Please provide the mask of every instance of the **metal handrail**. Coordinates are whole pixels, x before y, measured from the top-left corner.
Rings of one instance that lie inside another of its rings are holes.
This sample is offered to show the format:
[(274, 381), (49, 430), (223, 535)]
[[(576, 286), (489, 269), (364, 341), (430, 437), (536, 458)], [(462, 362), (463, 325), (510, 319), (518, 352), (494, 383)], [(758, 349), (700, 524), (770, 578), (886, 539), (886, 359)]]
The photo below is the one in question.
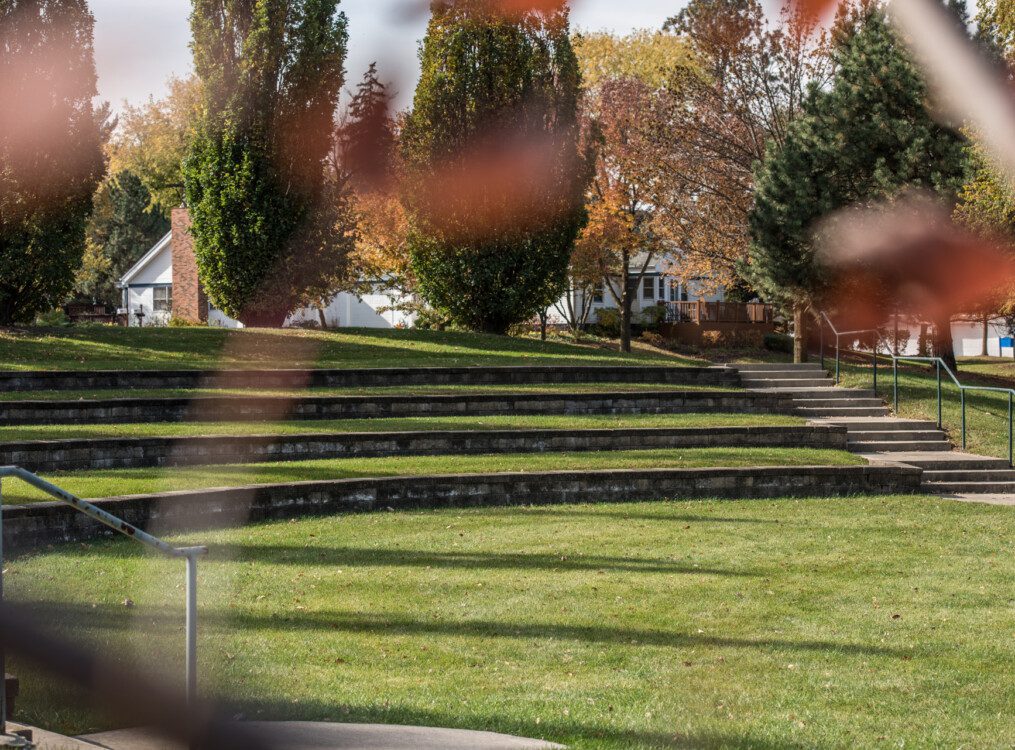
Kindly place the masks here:
[(928, 357), (891, 355), (893, 362), (894, 388), (894, 412), (899, 414), (899, 385), (898, 362), (918, 362), (936, 365), (938, 424), (939, 429), (943, 429), (943, 409), (942, 370), (948, 375), (960, 392), (961, 408), (961, 433), (962, 449), (966, 450), (968, 443), (967, 392), (992, 392), (1008, 394), (1008, 413), (1009, 463), (1015, 469), (1015, 389), (986, 386), (964, 385), (941, 357)]
[[(208, 554), (208, 548), (203, 546), (187, 547), (174, 547), (92, 504), (79, 498), (29, 471), (17, 466), (0, 466), (0, 603), (3, 599), (3, 543), (2, 484), (4, 477), (16, 478), (69, 505), (91, 518), (171, 558), (186, 560), (186, 694), (188, 706), (196, 706), (197, 686), (197, 559)], [(0, 699), (0, 738), (6, 733), (6, 702)], [(5, 654), (0, 648), (0, 676), (5, 674)]]
[(840, 385), (841, 340), (842, 336), (855, 336), (872, 332), (878, 336), (873, 351), (873, 387), (876, 395), (878, 382), (877, 351), (880, 340), (880, 332), (876, 329), (864, 329), (848, 331), (838, 331), (825, 311), (819, 313), (820, 346), (821, 368), (825, 368), (825, 328), (821, 320), (829, 327), (835, 337), (836, 342), (835, 353), (835, 384)]

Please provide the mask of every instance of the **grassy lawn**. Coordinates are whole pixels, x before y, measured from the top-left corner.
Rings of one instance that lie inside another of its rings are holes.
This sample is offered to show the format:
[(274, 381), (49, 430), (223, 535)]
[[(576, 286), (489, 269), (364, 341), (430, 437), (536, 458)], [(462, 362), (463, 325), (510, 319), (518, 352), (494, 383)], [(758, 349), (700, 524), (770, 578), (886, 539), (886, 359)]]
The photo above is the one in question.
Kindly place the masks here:
[[(361, 477), (535, 471), (768, 466), (860, 465), (866, 462), (855, 455), (837, 450), (794, 448), (701, 448), (590, 452), (561, 452), (533, 454), (454, 455), (327, 459), (165, 469), (125, 469), (50, 473), (46, 478), (79, 497), (94, 498), (207, 488)], [(4, 503), (38, 502), (49, 497), (17, 480), (11, 480), (4, 485)]]
[[(967, 425), (968, 451), (1003, 458), (1008, 458), (1008, 396), (1000, 393), (967, 393)], [(900, 363), (899, 374), (900, 413), (902, 417), (937, 420), (937, 391), (935, 368), (917, 363)], [(946, 374), (942, 372), (943, 392), (943, 424), (955, 445), (961, 445), (961, 401), (959, 392)], [(872, 384), (871, 360), (868, 356), (862, 364), (850, 361), (842, 364), (842, 384), (846, 386), (870, 388)], [(960, 363), (959, 379), (963, 384), (1005, 387), (1002, 383)], [(879, 367), (878, 392), (891, 407), (893, 401), (893, 385), (891, 362)], [(829, 361), (830, 367), (834, 369), (834, 362)]]
[(984, 357), (974, 357), (970, 358), (961, 358), (959, 362), (960, 368), (963, 372), (970, 373), (995, 379), (999, 381), (998, 385), (1006, 387), (1015, 387), (1015, 359), (1010, 358)]
[(152, 369), (204, 369), (257, 367), (296, 368), (300, 367), (349, 368), (440, 366), (648, 364), (703, 364), (699, 359), (646, 349), (628, 355), (600, 346), (586, 346), (524, 338), (414, 330), (344, 329), (337, 331), (283, 330), (227, 330), (216, 328), (154, 328), (144, 329), (97, 326), (65, 329), (0, 329), (0, 369), (27, 370)]
[[(706, 501), (376, 514), (268, 524), (177, 539), (212, 546), (200, 575), (202, 690), (225, 698), (229, 711), (252, 718), (427, 724), (502, 731), (559, 741), (579, 750), (636, 750), (674, 748), (1008, 748), (1015, 733), (1015, 650), (1011, 582), (1015, 577), (1015, 513), (1012, 508), (963, 504), (932, 498), (890, 497), (732, 502)], [(5, 584), (10, 599), (33, 603), (40, 618), (79, 643), (84, 640), (182, 684), (182, 563), (154, 558), (126, 541), (70, 546), (10, 563)], [(105, 721), (69, 705), (70, 696), (15, 660), (8, 668), (21, 678), (20, 719), (73, 732), (105, 728)]]
[(570, 394), (612, 392), (701, 391), (738, 391), (743, 389), (733, 386), (687, 385), (672, 385), (657, 383), (580, 383), (574, 384), (472, 385), (405, 386), (375, 387), (327, 387), (296, 389), (199, 388), (193, 389), (122, 389), (34, 391), (14, 391), (0, 392), (0, 401), (51, 400), (101, 400), (113, 398), (191, 398), (201, 396), (281, 397), (290, 398), (343, 396), (394, 396), (449, 395), (539, 393)]
[(423, 417), (267, 422), (183, 423), (151, 423), (25, 426), (0, 427), (0, 442), (86, 438), (121, 438), (170, 436), (233, 435), (283, 435), (369, 432), (549, 429), (697, 428), (752, 426), (795, 426), (805, 424), (806, 419), (784, 415), (717, 414), (643, 414), (639, 415), (514, 415), (447, 417)]

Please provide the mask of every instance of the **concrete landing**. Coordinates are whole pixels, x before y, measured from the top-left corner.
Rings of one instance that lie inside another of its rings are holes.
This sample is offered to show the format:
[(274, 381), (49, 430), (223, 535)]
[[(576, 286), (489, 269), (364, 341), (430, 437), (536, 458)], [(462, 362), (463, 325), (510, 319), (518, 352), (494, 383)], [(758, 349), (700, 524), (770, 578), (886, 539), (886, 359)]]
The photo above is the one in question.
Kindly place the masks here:
[[(487, 732), (418, 727), (365, 724), (344, 724), (297, 722), (246, 722), (242, 725), (263, 737), (270, 746), (286, 750), (560, 750), (563, 746), (540, 741)], [(84, 736), (79, 739), (92, 744), (80, 747), (101, 748), (108, 750), (184, 750), (182, 745), (174, 745), (147, 729), (127, 729)], [(67, 750), (81, 750), (78, 746), (70, 746)]]
[(1015, 506), (1015, 495), (1011, 494), (956, 494), (942, 496), (946, 499), (962, 502), (1007, 506)]

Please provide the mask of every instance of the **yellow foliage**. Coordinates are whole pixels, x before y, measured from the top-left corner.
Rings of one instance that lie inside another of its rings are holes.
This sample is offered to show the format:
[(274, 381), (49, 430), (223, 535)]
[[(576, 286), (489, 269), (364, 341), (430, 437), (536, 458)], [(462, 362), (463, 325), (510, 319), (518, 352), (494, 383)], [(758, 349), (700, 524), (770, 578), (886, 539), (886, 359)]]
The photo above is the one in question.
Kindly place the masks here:
[(687, 42), (678, 35), (662, 31), (638, 30), (626, 36), (620, 37), (604, 32), (576, 34), (573, 44), (578, 58), (586, 89), (594, 89), (606, 80), (620, 78), (631, 78), (639, 80), (651, 89), (663, 88), (672, 84), (682, 75), (696, 70)]

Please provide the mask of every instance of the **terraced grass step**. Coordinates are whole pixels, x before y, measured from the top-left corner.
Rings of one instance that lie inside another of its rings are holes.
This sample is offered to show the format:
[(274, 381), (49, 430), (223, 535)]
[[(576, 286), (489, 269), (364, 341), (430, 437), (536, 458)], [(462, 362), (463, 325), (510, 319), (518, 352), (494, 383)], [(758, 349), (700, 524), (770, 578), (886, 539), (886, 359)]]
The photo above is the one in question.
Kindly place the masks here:
[(275, 369), (104, 371), (72, 371), (0, 372), (0, 391), (140, 389), (231, 388), (286, 388), (333, 387), (348, 388), (452, 385), (506, 385), (616, 383), (652, 383), (672, 385), (737, 385), (736, 371), (725, 367), (693, 367), (646, 365), (568, 365), (551, 366), (520, 365), (514, 366), (458, 367), (409, 367), (349, 369)]
[(276, 421), (280, 420), (355, 419), (386, 417), (411, 417), (484, 416), (510, 414), (666, 414), (689, 413), (792, 413), (792, 402), (779, 396), (741, 391), (702, 390), (639, 391), (630, 392), (548, 393), (474, 393), (470, 394), (301, 397), (246, 397), (238, 396), (183, 398), (121, 399), (70, 401), (20, 401), (0, 403), (0, 423), (12, 425), (167, 422)]
[(185, 466), (353, 457), (419, 456), (580, 451), (604, 451), (720, 447), (796, 447), (846, 449), (846, 430), (832, 426), (762, 427), (709, 427), (687, 428), (436, 431), (342, 433), (322, 434), (165, 437), (39, 441), (0, 444), (0, 465), (16, 465), (35, 472), (99, 469)]

